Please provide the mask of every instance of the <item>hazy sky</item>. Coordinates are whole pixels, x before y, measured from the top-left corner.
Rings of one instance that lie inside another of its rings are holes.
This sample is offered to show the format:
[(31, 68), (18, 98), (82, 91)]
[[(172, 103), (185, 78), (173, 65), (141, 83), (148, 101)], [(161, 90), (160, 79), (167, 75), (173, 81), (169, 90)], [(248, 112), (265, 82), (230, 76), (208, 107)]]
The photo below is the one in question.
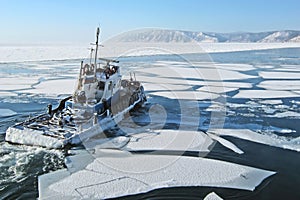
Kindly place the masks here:
[(134, 29), (149, 27), (198, 31), (229, 32), (244, 31), (257, 32), (262, 31), (290, 29), (291, 30), (300, 30), (300, 0), (258, 0), (0, 0), (1, 11), (0, 16), (1, 31), (0, 32), (0, 44), (9, 43), (88, 43), (93, 41), (96, 27), (100, 24), (102, 31), (102, 40), (119, 33)]

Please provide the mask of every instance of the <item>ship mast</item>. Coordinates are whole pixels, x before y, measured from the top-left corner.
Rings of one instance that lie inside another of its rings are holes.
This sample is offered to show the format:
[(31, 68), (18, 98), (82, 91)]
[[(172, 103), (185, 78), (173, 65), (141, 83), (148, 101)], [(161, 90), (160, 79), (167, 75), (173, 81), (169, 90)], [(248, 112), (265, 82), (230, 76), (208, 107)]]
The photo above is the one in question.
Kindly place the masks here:
[(100, 30), (99, 26), (97, 29), (96, 40), (96, 47), (95, 54), (94, 69), (94, 77), (96, 80), (96, 74), (97, 64), (97, 60), (98, 46), (98, 41)]

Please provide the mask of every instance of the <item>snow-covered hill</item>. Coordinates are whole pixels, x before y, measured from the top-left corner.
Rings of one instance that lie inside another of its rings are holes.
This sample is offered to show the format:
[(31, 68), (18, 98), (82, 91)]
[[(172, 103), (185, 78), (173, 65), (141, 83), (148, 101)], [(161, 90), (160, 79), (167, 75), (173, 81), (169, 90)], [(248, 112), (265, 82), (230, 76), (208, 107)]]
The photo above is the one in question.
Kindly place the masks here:
[(291, 40), (296, 37), (298, 37), (300, 36), (300, 32), (298, 31), (276, 31), (278, 32), (274, 32), (261, 40), (260, 42), (292, 42)]
[(143, 30), (132, 31), (124, 33), (117, 37), (118, 42), (154, 42), (173, 43), (171, 42), (180, 43), (186, 43), (194, 41), (201, 42), (211, 42), (215, 43), (220, 42), (228, 42), (226, 43), (234, 42), (238, 43), (240, 42), (244, 43), (251, 42), (251, 43), (256, 42), (272, 43), (273, 42), (300, 42), (300, 31), (285, 30), (283, 31), (274, 31), (254, 33), (245, 32), (227, 33), (201, 32), (186, 31), (174, 30), (152, 29), (141, 29)]

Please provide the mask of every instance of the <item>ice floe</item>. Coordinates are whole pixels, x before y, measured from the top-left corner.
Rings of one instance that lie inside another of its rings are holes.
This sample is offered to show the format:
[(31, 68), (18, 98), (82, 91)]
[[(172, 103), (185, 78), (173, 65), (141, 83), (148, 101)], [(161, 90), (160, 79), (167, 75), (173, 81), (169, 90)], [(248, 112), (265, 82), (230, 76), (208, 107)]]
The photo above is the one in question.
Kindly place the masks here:
[[(220, 81), (195, 81), (195, 85), (197, 83), (199, 85), (205, 86), (220, 87), (229, 88), (227, 89), (234, 88), (252, 88), (252, 83), (243, 82), (237, 81)], [(188, 83), (192, 83), (194, 82), (190, 82)]]
[(208, 86), (204, 86), (196, 90), (198, 91), (205, 92), (214, 93), (221, 94), (234, 91), (238, 90), (240, 88), (228, 87), (224, 87)]
[(248, 129), (218, 129), (212, 130), (211, 128), (210, 132), (221, 136), (230, 136), (239, 138), (259, 143), (277, 147), (296, 151), (300, 152), (300, 142), (295, 139), (291, 140), (287, 140), (286, 138), (280, 137), (276, 135), (271, 133), (267, 134), (258, 133)]
[(169, 92), (152, 92), (152, 94), (165, 97), (172, 99), (192, 100), (200, 100), (215, 99), (219, 97), (219, 95), (211, 93), (205, 92), (195, 91), (189, 92), (191, 91), (171, 91)]
[(300, 97), (300, 94), (288, 91), (272, 90), (239, 90), (239, 93), (233, 96), (233, 98), (247, 98), (264, 99), (281, 98), (296, 97)]
[(219, 64), (218, 63), (214, 64), (214, 66), (219, 69), (222, 69), (236, 71), (243, 71), (241, 72), (245, 71), (254, 70), (256, 69), (253, 65), (247, 64), (226, 63)]
[(57, 140), (56, 138), (46, 137), (48, 136), (43, 136), (43, 132), (42, 131), (34, 130), (22, 130), (11, 127), (9, 127), (6, 132), (6, 134), (5, 136), (7, 141), (18, 144), (19, 143), (27, 145), (44, 146), (44, 147), (55, 148), (57, 149), (62, 147), (63, 145), (63, 141)]
[[(66, 162), (68, 170), (62, 170), (47, 174), (39, 177), (39, 199), (63, 198), (82, 199), (80, 198), (96, 199), (111, 198), (147, 192), (159, 188), (191, 186), (201, 186), (231, 188), (247, 190), (253, 191), (264, 179), (274, 174), (274, 172), (264, 170), (216, 160), (208, 159), (200, 157), (189, 157), (178, 154), (173, 155), (159, 154), (162, 150), (169, 151), (208, 151), (213, 139), (219, 142), (223, 145), (240, 154), (244, 152), (230, 142), (212, 133), (205, 134), (201, 132), (166, 130), (135, 134), (126, 137), (122, 136), (111, 139), (104, 139), (99, 143), (90, 141), (89, 152), (81, 150), (79, 154), (67, 157)], [(128, 151), (148, 151), (152, 152), (148, 154), (129, 153)], [(121, 148), (123, 151), (115, 150), (115, 148)], [(156, 154), (152, 153), (157, 150)], [(216, 196), (212, 194), (208, 196)]]
[(0, 108), (0, 117), (6, 117), (13, 116), (17, 114), (16, 112), (10, 109)]
[(221, 200), (223, 199), (214, 192), (212, 192), (208, 194), (204, 199), (205, 200)]
[(263, 72), (259, 72), (259, 75), (265, 79), (300, 79), (300, 75), (299, 73), (289, 72), (285, 72), (271, 71), (265, 72), (267, 71), (261, 71)]
[(283, 104), (283, 101), (279, 99), (275, 100), (264, 100), (258, 101), (262, 104), (267, 104), (274, 105)]
[(27, 93), (44, 95), (49, 96), (55, 96), (63, 94), (72, 94), (72, 93), (74, 90), (76, 84), (76, 80), (74, 79), (62, 79), (58, 80), (52, 80), (44, 81), (34, 87), (34, 89), (32, 89), (21, 91)]
[(148, 150), (157, 150), (178, 151), (191, 151), (202, 152), (200, 151), (208, 152), (210, 147), (213, 142), (210, 137), (202, 132), (188, 131), (181, 130), (183, 131), (169, 130), (158, 130), (151, 133), (142, 133), (131, 135), (129, 143), (125, 147), (126, 150), (131, 150), (135, 151), (139, 150), (143, 151)]
[(2, 77), (0, 80), (0, 90), (4, 90), (9, 91), (19, 90), (31, 88), (31, 85), (37, 83), (38, 83), (38, 81), (39, 77), (34, 76), (32, 77), (28, 77), (17, 76), (13, 77)]
[[(90, 198), (95, 199), (110, 198), (140, 193), (147, 192), (159, 188), (186, 186), (206, 186), (232, 188), (248, 190), (252, 190), (266, 178), (274, 174), (274, 172), (259, 169), (226, 162), (202, 158), (190, 157), (181, 156), (174, 160), (174, 156), (158, 155), (152, 155), (126, 154), (115, 150), (103, 151), (102, 154), (89, 164), (83, 169), (71, 174), (64, 170), (45, 175), (39, 178), (39, 183), (40, 199), (53, 198)], [(61, 180), (57, 181), (59, 176)]]
[(284, 118), (289, 117), (296, 118), (300, 118), (300, 113), (298, 112), (290, 111), (287, 111), (283, 112), (277, 113), (273, 115), (269, 115), (269, 117)]
[(217, 135), (209, 133), (207, 133), (208, 136), (213, 139), (217, 141), (223, 145), (224, 146), (239, 154), (243, 154), (244, 152), (235, 145), (227, 140), (226, 140), (222, 138)]
[(7, 97), (11, 96), (9, 97), (13, 96), (17, 96), (17, 94), (13, 92), (9, 92), (3, 91), (5, 92), (1, 91), (0, 92), (0, 96), (3, 97)]
[(43, 45), (45, 46), (37, 45), (25, 46), (20, 45), (18, 46), (14, 46), (10, 45), (12, 46), (0, 46), (0, 62), (15, 62), (26, 61), (49, 60), (63, 60), (67, 58), (83, 58), (88, 56), (86, 53), (86, 46), (84, 45)]
[[(270, 90), (284, 90), (289, 91), (300, 90), (300, 80), (288, 80), (281, 80), (279, 81), (265, 81), (261, 82), (258, 86), (259, 87)], [(299, 79), (300, 79), (300, 73), (299, 75)]]

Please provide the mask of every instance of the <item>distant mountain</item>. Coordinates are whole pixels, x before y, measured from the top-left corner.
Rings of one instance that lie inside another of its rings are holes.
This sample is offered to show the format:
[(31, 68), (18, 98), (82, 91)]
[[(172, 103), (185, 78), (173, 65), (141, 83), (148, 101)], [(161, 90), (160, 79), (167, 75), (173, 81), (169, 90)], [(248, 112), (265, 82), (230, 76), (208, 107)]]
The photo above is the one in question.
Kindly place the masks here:
[(170, 42), (181, 43), (186, 43), (194, 41), (201, 42), (210, 42), (214, 43), (221, 42), (225, 43), (236, 42), (241, 42), (245, 43), (252, 42), (264, 42), (268, 43), (289, 42), (300, 42), (300, 31), (287, 30), (279, 31), (274, 31), (254, 33), (245, 32), (227, 33), (201, 32), (200, 32), (173, 30), (147, 29), (142, 30), (134, 31), (124, 33), (118, 36), (116, 39), (119, 42), (147, 42), (145, 43), (155, 42), (172, 43)]

